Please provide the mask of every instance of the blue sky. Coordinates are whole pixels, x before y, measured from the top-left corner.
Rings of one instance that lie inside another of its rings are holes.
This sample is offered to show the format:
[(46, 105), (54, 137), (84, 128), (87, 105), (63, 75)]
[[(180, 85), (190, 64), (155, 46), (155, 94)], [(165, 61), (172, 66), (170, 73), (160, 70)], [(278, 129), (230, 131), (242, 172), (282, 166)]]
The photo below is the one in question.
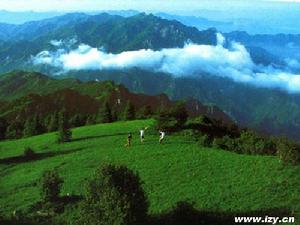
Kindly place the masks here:
[(300, 4), (300, 0), (183, 0), (116, 0), (112, 1), (106, 0), (0, 0), (0, 9), (12, 11), (25, 11), (29, 10), (38, 11), (72, 11), (103, 10), (107, 10), (134, 9), (144, 11), (152, 11), (150, 10), (159, 11), (197, 10), (210, 9), (218, 10), (239, 9), (253, 9), (259, 7), (267, 8), (274, 7), (286, 7), (290, 5)]

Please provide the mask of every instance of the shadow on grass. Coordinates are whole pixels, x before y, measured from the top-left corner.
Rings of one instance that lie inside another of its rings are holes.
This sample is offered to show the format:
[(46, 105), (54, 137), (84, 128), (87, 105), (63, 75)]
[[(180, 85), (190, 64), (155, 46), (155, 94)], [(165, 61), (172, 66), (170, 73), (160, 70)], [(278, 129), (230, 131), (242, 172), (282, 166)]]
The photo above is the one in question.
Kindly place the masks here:
[[(146, 225), (223, 225), (246, 224), (272, 224), (270, 223), (250, 223), (252, 222), (244, 223), (235, 223), (234, 218), (238, 216), (239, 217), (260, 217), (265, 218), (266, 216), (271, 217), (288, 217), (293, 216), (288, 210), (284, 209), (271, 209), (247, 212), (243, 213), (243, 212), (234, 213), (234, 212), (223, 213), (219, 212), (207, 211), (202, 211), (195, 209), (193, 205), (187, 202), (179, 202), (173, 209), (166, 213), (161, 214), (148, 217), (148, 221), (143, 224)], [(33, 225), (48, 224), (55, 225), (52, 220), (53, 216), (60, 214), (64, 212), (64, 208), (68, 205), (78, 206), (83, 199), (83, 197), (74, 195), (75, 196), (66, 196), (62, 197), (56, 202), (51, 205), (46, 206), (41, 202), (37, 203), (31, 207), (30, 211), (35, 213), (39, 219), (39, 223), (32, 223), (30, 218), (24, 218), (21, 220), (16, 220), (6, 221), (5, 225)], [(67, 218), (64, 224), (70, 224)], [(54, 211), (54, 214), (49, 214), (48, 211)], [(0, 220), (1, 223), (1, 217)]]
[(117, 136), (123, 136), (127, 137), (128, 133), (116, 133), (114, 134), (101, 135), (93, 136), (88, 136), (77, 138), (72, 139), (71, 143), (72, 142), (76, 142), (79, 141), (90, 140), (94, 139), (105, 138)]
[[(292, 216), (288, 210), (284, 209), (270, 209), (257, 211), (245, 212), (246, 213), (240, 212), (236, 213), (232, 212), (228, 213), (224, 213), (208, 211), (200, 211), (194, 208), (192, 204), (185, 202), (179, 202), (172, 210), (167, 213), (154, 216), (150, 217), (149, 225), (225, 225), (242, 224), (246, 223), (235, 223), (234, 219), (237, 215), (237, 217), (260, 217), (265, 218), (266, 216), (271, 217), (279, 217)], [(254, 224), (250, 222), (249, 224)], [(261, 223), (254, 223), (257, 224)]]
[(0, 159), (0, 164), (5, 164), (7, 165), (21, 163), (25, 163), (34, 161), (41, 160), (52, 157), (63, 155), (65, 155), (81, 151), (84, 148), (75, 148), (77, 149), (65, 150), (55, 151), (39, 153), (35, 153), (35, 154), (29, 157), (24, 156), (24, 155)]

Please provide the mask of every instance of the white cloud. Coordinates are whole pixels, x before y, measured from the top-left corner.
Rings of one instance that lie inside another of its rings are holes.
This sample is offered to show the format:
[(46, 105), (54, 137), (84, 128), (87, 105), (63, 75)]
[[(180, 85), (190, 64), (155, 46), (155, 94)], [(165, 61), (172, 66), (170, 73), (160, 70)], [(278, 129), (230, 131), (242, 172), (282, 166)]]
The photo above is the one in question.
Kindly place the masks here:
[(62, 45), (63, 43), (63, 41), (61, 40), (53, 40), (49, 42), (51, 43), (50, 44), (56, 47), (58, 47)]
[[(43, 51), (33, 58), (34, 64), (48, 64), (60, 68), (65, 71), (74, 70), (98, 70), (113, 69), (118, 70), (134, 68), (135, 67), (152, 71), (169, 73), (175, 76), (198, 76), (204, 73), (216, 76), (229, 78), (237, 82), (248, 83), (257, 86), (271, 88), (279, 88), (291, 92), (300, 92), (300, 74), (294, 74), (273, 68), (254, 64), (248, 52), (244, 46), (238, 43), (233, 42), (229, 48), (224, 47), (225, 40), (223, 36), (219, 34), (217, 35), (218, 43), (216, 46), (206, 45), (187, 44), (182, 48), (163, 49), (159, 51), (147, 49), (143, 49), (135, 51), (129, 51), (118, 54), (107, 53), (100, 49), (94, 48), (84, 44), (79, 45), (77, 49), (73, 50), (59, 49), (54, 52)], [(289, 60), (295, 66), (297, 62)]]

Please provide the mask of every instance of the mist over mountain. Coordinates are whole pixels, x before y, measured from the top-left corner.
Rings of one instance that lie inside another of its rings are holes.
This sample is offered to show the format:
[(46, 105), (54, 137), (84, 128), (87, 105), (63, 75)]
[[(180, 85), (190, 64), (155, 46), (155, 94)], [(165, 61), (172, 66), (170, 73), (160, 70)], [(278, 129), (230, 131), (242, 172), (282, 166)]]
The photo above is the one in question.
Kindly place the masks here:
[[(268, 133), (279, 135), (286, 135), (299, 139), (300, 122), (297, 116), (300, 112), (299, 97), (300, 83), (297, 54), (298, 42), (297, 35), (269, 35), (255, 36), (244, 33), (219, 33), (216, 29), (200, 30), (194, 27), (190, 27), (173, 20), (168, 20), (152, 15), (142, 14), (126, 17), (106, 14), (92, 15), (76, 13), (20, 25), (0, 25), (0, 53), (1, 71), (5, 72), (16, 69), (39, 71), (47, 74), (61, 77), (72, 76), (84, 81), (95, 80), (113, 80), (128, 87), (131, 91), (149, 94), (156, 94), (165, 93), (174, 100), (193, 97), (205, 103), (219, 106), (240, 124), (250, 126)], [(288, 45), (293, 51), (286, 50), (286, 55), (279, 51), (272, 51), (272, 45), (282, 49)], [(7, 39), (6, 32), (10, 35)]]
[(59, 46), (64, 44), (57, 42), (59, 48), (55, 52), (43, 51), (31, 59), (35, 65), (47, 65), (60, 68), (62, 73), (66, 73), (71, 70), (121, 70), (125, 69), (138, 68), (155, 72), (169, 73), (175, 76), (186, 76), (199, 77), (202, 73), (211, 74), (211, 76), (216, 76), (229, 78), (236, 82), (247, 83), (258, 87), (275, 88), (284, 90), (291, 93), (300, 92), (300, 83), (299, 75), (291, 73), (285, 71), (271, 66), (266, 66), (255, 64), (251, 58), (250, 54), (243, 45), (233, 42), (228, 43), (228, 48), (224, 47), (226, 40), (221, 34), (216, 34), (217, 40), (217, 45), (205, 45), (187, 44), (182, 48), (165, 48), (159, 51), (155, 51), (148, 49), (142, 49), (134, 51), (127, 51), (117, 54), (107, 53), (101, 49), (93, 48), (89, 45), (81, 44), (74, 50), (69, 51)]

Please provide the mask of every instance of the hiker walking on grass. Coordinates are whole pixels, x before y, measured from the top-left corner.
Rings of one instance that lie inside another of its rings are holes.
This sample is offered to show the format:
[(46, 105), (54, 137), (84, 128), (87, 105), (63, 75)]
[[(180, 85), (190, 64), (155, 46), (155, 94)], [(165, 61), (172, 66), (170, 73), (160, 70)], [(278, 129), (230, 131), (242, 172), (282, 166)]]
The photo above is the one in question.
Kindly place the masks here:
[(165, 132), (164, 132), (160, 130), (159, 132), (160, 136), (159, 141), (160, 144), (163, 144), (163, 141), (165, 137)]
[(147, 127), (143, 128), (140, 130), (140, 135), (141, 143), (144, 143), (145, 135), (145, 131), (149, 128)]
[(130, 132), (127, 137), (127, 144), (126, 142), (125, 147), (131, 147), (132, 135)]

